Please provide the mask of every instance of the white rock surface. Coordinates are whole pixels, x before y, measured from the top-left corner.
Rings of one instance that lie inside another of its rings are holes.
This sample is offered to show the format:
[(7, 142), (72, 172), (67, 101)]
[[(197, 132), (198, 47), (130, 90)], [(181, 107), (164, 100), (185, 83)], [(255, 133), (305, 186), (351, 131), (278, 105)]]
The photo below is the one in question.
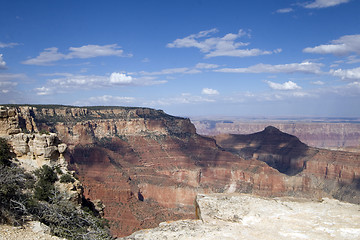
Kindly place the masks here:
[(324, 199), (320, 202), (311, 201), (303, 199), (287, 198), (265, 198), (242, 194), (213, 194), (209, 195), (198, 195), (197, 200), (198, 210), (201, 220), (186, 220), (161, 223), (157, 228), (139, 231), (123, 239), (139, 240), (144, 239), (150, 240), (154, 239), (197, 239), (216, 240), (221, 239), (234, 240), (243, 239), (250, 240), (255, 239), (270, 240), (277, 239), (281, 240), (298, 239), (347, 239), (360, 239), (360, 206), (331, 199)]

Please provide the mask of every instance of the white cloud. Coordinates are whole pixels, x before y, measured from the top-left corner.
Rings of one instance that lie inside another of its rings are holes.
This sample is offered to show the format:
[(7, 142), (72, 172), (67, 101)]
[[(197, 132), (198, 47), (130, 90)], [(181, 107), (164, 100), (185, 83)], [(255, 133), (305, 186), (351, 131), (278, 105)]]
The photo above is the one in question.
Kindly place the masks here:
[(132, 82), (133, 80), (134, 79), (130, 76), (127, 76), (126, 74), (114, 72), (110, 75), (110, 83), (121, 84), (128, 84)]
[(217, 68), (220, 66), (216, 64), (202, 63), (198, 63), (195, 67), (195, 68), (202, 69), (212, 69)]
[(245, 68), (226, 68), (215, 70), (213, 71), (217, 72), (238, 73), (293, 73), (297, 72), (308, 73), (318, 74), (322, 73), (321, 68), (324, 65), (320, 63), (309, 62), (305, 61), (307, 62), (298, 63), (282, 64), (278, 65), (264, 64), (258, 64)]
[(209, 95), (219, 95), (219, 92), (217, 90), (209, 88), (203, 88), (202, 90), (202, 94)]
[(288, 13), (294, 11), (293, 8), (282, 8), (284, 9), (279, 9), (275, 12), (280, 13)]
[(3, 54), (0, 54), (0, 69), (7, 69), (6, 64), (6, 63), (3, 59)]
[(4, 94), (8, 93), (11, 91), (13, 91), (18, 84), (17, 80), (21, 80), (26, 79), (26, 75), (22, 74), (0, 74), (0, 91)]
[(360, 59), (355, 55), (352, 55), (347, 57), (347, 62), (345, 63), (349, 64), (360, 63)]
[(86, 45), (81, 47), (75, 48), (76, 47), (71, 47), (68, 49), (72, 52), (68, 54), (66, 58), (70, 59), (73, 58), (90, 58), (102, 56), (123, 56), (123, 50), (118, 48), (117, 44), (111, 44), (109, 45), (100, 46), (98, 45)]
[(211, 103), (216, 101), (214, 99), (210, 99), (202, 96), (195, 96), (188, 93), (184, 93), (180, 95), (182, 96), (177, 96), (170, 98), (162, 98), (155, 100), (147, 102), (143, 105), (154, 106), (167, 106), (179, 104), (190, 104), (207, 103)]
[(282, 84), (276, 83), (275, 83), (267, 80), (265, 81), (269, 86), (269, 87), (275, 90), (298, 90), (302, 88), (295, 83), (291, 81), (286, 82)]
[(56, 61), (68, 59), (80, 58), (82, 59), (87, 58), (91, 58), (103, 56), (122, 56), (120, 57), (133, 56), (130, 54), (124, 56), (123, 51), (117, 44), (111, 44), (109, 45), (102, 45), (104, 46), (96, 45), (87, 45), (80, 47), (74, 48), (76, 47), (69, 47), (70, 53), (65, 54), (58, 52), (58, 48), (54, 47), (46, 49), (42, 52), (37, 57), (26, 60), (22, 62), (23, 64), (34, 65), (49, 65)]
[(33, 65), (49, 65), (54, 62), (66, 58), (66, 55), (58, 52), (58, 48), (54, 47), (50, 48), (48, 48), (41, 52), (39, 56), (35, 58), (29, 59), (25, 61), (21, 62), (24, 64)]
[(349, 54), (353, 52), (360, 54), (360, 34), (356, 35), (346, 35), (336, 40), (332, 40), (330, 44), (321, 45), (314, 47), (310, 47), (303, 49), (303, 52), (312, 53), (326, 54), (343, 55)]
[(53, 94), (53, 89), (45, 87), (41, 87), (39, 88), (35, 88), (35, 90), (37, 93), (37, 95), (41, 96), (45, 95), (49, 95)]
[(312, 84), (317, 85), (322, 85), (326, 84), (322, 81), (318, 80), (318, 81), (311, 82)]
[(333, 70), (335, 69), (330, 70), (330, 74), (331, 74), (334, 76), (339, 77), (344, 80), (353, 80), (360, 81), (360, 67), (352, 69), (339, 69)]
[(1, 43), (0, 41), (0, 48), (11, 48), (14, 46), (20, 45), (17, 43)]
[(340, 4), (349, 2), (351, 0), (315, 0), (314, 2), (305, 4), (304, 8), (325, 8), (335, 6)]
[(45, 74), (48, 76), (60, 76), (59, 78), (49, 79), (45, 85), (39, 88), (34, 89), (38, 95), (47, 95), (51, 93), (59, 92), (70, 91), (77, 89), (87, 90), (94, 89), (110, 87), (135, 85), (133, 86), (147, 86), (152, 85), (163, 84), (168, 81), (162, 80), (158, 80), (154, 77), (147, 76), (143, 77), (135, 78), (124, 73), (113, 72), (110, 76), (88, 75), (76, 75), (69, 73), (61, 73)]
[(218, 32), (216, 28), (200, 32), (197, 34), (193, 34), (181, 39), (177, 39), (173, 42), (167, 44), (167, 47), (172, 48), (186, 48), (193, 47), (198, 48), (201, 52), (206, 54), (205, 57), (206, 58), (221, 56), (226, 56), (243, 57), (263, 55), (275, 53), (282, 51), (279, 49), (272, 51), (266, 51), (258, 49), (240, 49), (241, 47), (248, 46), (249, 43), (237, 41), (236, 40), (244, 36), (250, 36), (250, 34), (241, 29), (235, 34), (229, 33), (222, 37), (212, 37), (201, 40), (199, 39), (202, 38), (207, 37), (212, 34)]
[(92, 97), (88, 100), (92, 103), (98, 104), (100, 103), (117, 105), (127, 103), (131, 103), (135, 102), (136, 99), (133, 97), (114, 96), (109, 95), (102, 95), (104, 96)]
[(26, 80), (25, 79), (29, 78), (24, 74), (16, 74), (6, 73), (4, 74), (0, 74), (0, 82), (7, 81)]
[(160, 71), (155, 72), (151, 72), (141, 71), (140, 74), (145, 75), (161, 75), (178, 74), (190, 74), (199, 73), (200, 71), (198, 70), (194, 71), (194, 69), (192, 69), (184, 67), (185, 68), (174, 68), (164, 69)]

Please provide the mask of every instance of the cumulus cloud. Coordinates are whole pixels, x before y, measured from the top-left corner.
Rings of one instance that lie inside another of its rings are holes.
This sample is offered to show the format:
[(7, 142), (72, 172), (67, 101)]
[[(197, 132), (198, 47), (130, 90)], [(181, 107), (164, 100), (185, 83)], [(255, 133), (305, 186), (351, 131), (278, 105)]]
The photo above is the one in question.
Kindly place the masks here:
[(6, 64), (6, 63), (3, 59), (3, 54), (0, 54), (0, 69), (7, 69)]
[(225, 68), (214, 70), (216, 72), (240, 73), (297, 73), (295, 72), (308, 73), (318, 74), (322, 73), (321, 68), (324, 64), (311, 62), (305, 61), (307, 62), (298, 63), (282, 64), (278, 65), (264, 64), (258, 64), (245, 68)]
[(22, 62), (23, 64), (34, 65), (50, 65), (57, 61), (62, 60), (78, 58), (83, 59), (87, 58), (91, 58), (103, 56), (122, 56), (120, 57), (133, 56), (130, 54), (124, 56), (123, 50), (116, 44), (112, 44), (108, 45), (102, 45), (104, 46), (96, 45), (87, 45), (80, 47), (74, 48), (76, 47), (70, 47), (69, 50), (70, 52), (67, 54), (60, 53), (56, 47), (48, 48), (44, 49), (44, 51), (40, 53), (37, 57), (26, 60)]
[(215, 33), (219, 31), (215, 28), (209, 30), (190, 35), (184, 38), (178, 39), (171, 43), (166, 44), (168, 48), (185, 48), (194, 47), (199, 49), (203, 53), (205, 53), (205, 58), (208, 58), (220, 56), (246, 57), (250, 56), (254, 56), (270, 54), (280, 52), (281, 49), (270, 51), (261, 50), (256, 48), (252, 49), (243, 49), (242, 47), (248, 46), (250, 43), (237, 41), (240, 38), (244, 36), (250, 36), (250, 34), (241, 29), (236, 34), (232, 33), (229, 33), (222, 37), (210, 37), (208, 36)]
[(333, 70), (335, 69), (330, 70), (330, 74), (331, 74), (334, 76), (339, 77), (343, 80), (353, 80), (360, 81), (360, 67), (356, 68), (350, 69), (339, 69)]
[(110, 83), (121, 84), (128, 84), (132, 82), (133, 80), (134, 79), (130, 76), (127, 76), (127, 75), (123, 73), (113, 72), (110, 76)]
[(265, 81), (269, 86), (271, 88), (275, 90), (298, 90), (302, 88), (295, 83), (291, 81), (286, 82), (282, 84), (278, 83), (276, 83), (269, 81)]
[(219, 95), (219, 94), (218, 90), (213, 89), (209, 88), (203, 88), (202, 90), (202, 94), (209, 95)]
[(303, 52), (310, 53), (328, 54), (341, 55), (345, 55), (349, 54), (353, 52), (359, 54), (360, 54), (360, 34), (356, 35), (346, 35), (336, 40), (331, 41), (330, 44), (326, 44), (313, 47), (310, 47), (303, 49)]
[(349, 2), (351, 0), (315, 0), (314, 2), (308, 3), (303, 6), (306, 8), (325, 8), (334, 6), (345, 3)]
[(14, 46), (20, 45), (17, 43), (4, 43), (0, 42), (0, 48), (11, 48)]

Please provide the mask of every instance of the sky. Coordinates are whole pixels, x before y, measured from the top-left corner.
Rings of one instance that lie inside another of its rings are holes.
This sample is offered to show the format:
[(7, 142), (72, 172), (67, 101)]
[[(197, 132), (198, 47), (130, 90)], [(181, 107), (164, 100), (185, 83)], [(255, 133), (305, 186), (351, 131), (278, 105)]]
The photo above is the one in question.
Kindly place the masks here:
[(303, 117), (360, 117), (360, 0), (311, 0), (307, 1), (285, 0), (122, 0), (112, 1), (74, 0), (0, 0), (0, 104), (57, 104), (81, 106), (101, 105), (146, 107), (161, 109), (170, 114), (178, 116)]

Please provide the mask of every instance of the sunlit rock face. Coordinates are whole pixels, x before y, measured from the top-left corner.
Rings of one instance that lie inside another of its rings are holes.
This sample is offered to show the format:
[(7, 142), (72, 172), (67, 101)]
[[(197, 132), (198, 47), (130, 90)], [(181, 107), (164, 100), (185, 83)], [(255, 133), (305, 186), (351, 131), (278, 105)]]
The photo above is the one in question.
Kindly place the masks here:
[(181, 240), (190, 239), (209, 240), (226, 239), (230, 240), (247, 239), (260, 239), (269, 240), (278, 239), (282, 240), (295, 239), (340, 239), (347, 240), (360, 238), (360, 206), (326, 198), (316, 201), (310, 201), (306, 199), (282, 198), (266, 198), (240, 194), (211, 194), (209, 195), (198, 195), (196, 199), (197, 211), (199, 220), (186, 220), (162, 223), (156, 228), (139, 231), (134, 233), (131, 236), (121, 239), (126, 240), (159, 240), (172, 239)]
[[(324, 196), (348, 197), (348, 201), (357, 202), (359, 196), (355, 181), (359, 175), (357, 155), (344, 155), (336, 161), (338, 167), (334, 167), (322, 165), (331, 161), (310, 161), (315, 155), (306, 155), (307, 159), (300, 158), (310, 149), (305, 145), (291, 136), (284, 137), (281, 146), (294, 144), (296, 159), (292, 159), (292, 150), (286, 157), (281, 166), (285, 169), (289, 168), (302, 169), (291, 173), (275, 169), (278, 164), (272, 165), (252, 153), (252, 157), (240, 156), (219, 146), (214, 139), (198, 135), (189, 119), (170, 116), (161, 111), (144, 108), (98, 107), (86, 108), (59, 106), (29, 106), (12, 108), (18, 122), (12, 126), (28, 134), (40, 132), (55, 132), (59, 140), (68, 146), (63, 155), (84, 186), (84, 195), (92, 200), (99, 199), (105, 204), (104, 217), (108, 219), (114, 236), (126, 236), (140, 229), (154, 227), (163, 221), (182, 219), (196, 218), (194, 200), (198, 193), (250, 193), (262, 196), (299, 196), (317, 199)], [(265, 131), (269, 135), (266, 139), (274, 139), (283, 135), (279, 130), (270, 128)], [(268, 144), (262, 149), (276, 152), (272, 156), (283, 154), (272, 148), (277, 144)], [(325, 154), (325, 159), (337, 156), (330, 152)], [(59, 155), (62, 148), (57, 145)], [(339, 176), (338, 168), (342, 171)], [(290, 139), (290, 143), (285, 142)]]

